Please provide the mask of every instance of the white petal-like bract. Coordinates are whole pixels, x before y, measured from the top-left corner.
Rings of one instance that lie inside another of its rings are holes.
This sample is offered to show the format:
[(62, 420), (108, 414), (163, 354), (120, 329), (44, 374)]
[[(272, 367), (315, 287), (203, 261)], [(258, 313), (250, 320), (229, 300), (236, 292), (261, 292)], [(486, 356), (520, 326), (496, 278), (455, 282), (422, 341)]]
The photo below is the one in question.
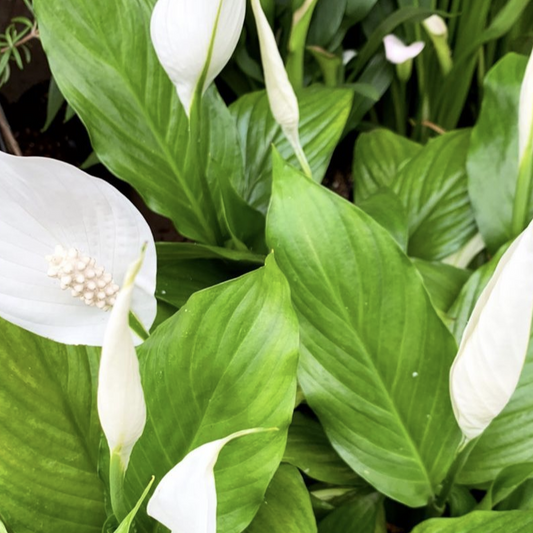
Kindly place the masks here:
[(136, 259), (143, 244), (147, 242), (146, 257), (143, 267), (136, 280), (137, 289), (133, 298), (132, 310), (147, 330), (152, 325), (156, 314), (155, 286), (156, 280), (156, 261), (155, 246), (149, 226), (134, 205), (116, 189), (104, 181), (93, 177), (68, 164), (51, 159), (34, 157), (15, 157), (0, 152), (0, 284), (0, 317), (34, 333), (62, 343), (101, 346), (109, 314), (101, 309), (87, 305), (82, 299), (72, 296), (70, 290), (61, 290), (61, 280), (48, 276), (49, 266), (46, 258), (52, 255), (58, 245), (67, 250), (74, 248), (111, 274), (115, 283), (121, 283), (129, 264)]
[(282, 59), (278, 49), (275, 37), (261, 5), (260, 0), (251, 0), (252, 8), (256, 23), (260, 45), (262, 63), (264, 72), (266, 89), (271, 110), (275, 120), (281, 127), (285, 135), (291, 144), (302, 166), (307, 174), (311, 172), (301, 145), (299, 137), (299, 108), (297, 98), (289, 79)]
[(160, 62), (177, 89), (178, 95), (188, 115), (194, 95), (203, 76), (206, 76), (200, 91), (204, 92), (226, 65), (235, 49), (243, 27), (246, 5), (246, 0), (158, 0), (153, 12), (151, 22), (151, 36), (154, 47)]
[(129, 324), (129, 315), (135, 279), (142, 265), (143, 256), (130, 266), (124, 280), (122, 288), (111, 311), (103, 342), (99, 371), (97, 400), (98, 412), (102, 428), (108, 442), (111, 454), (116, 453), (120, 456), (124, 473), (127, 468), (132, 449), (144, 430), (146, 419), (146, 408), (139, 369), (139, 364)]
[(403, 43), (399, 38), (392, 34), (383, 37), (383, 41), (387, 60), (392, 63), (399, 65), (416, 57), (421, 53), (426, 43), (419, 41), (415, 42), (408, 46)]
[(524, 78), (521, 87), (519, 109), (519, 164), (521, 163), (527, 150), (533, 150), (533, 52), (532, 50), (526, 69)]
[(457, 356), (450, 372), (450, 392), (455, 416), (466, 439), (470, 440), (480, 435), (508, 403), (518, 383), (528, 348), (533, 310), (533, 222), (514, 242), (502, 257), (491, 279), (480, 296), (465, 329)]
[(447, 26), (443, 18), (435, 14), (423, 20), (422, 24), (429, 33), (433, 35), (438, 37), (447, 36), (448, 32)]
[(256, 428), (237, 432), (225, 438), (204, 444), (187, 454), (182, 461), (166, 474), (157, 487), (147, 506), (147, 513), (175, 533), (216, 533), (217, 526), (216, 521), (217, 499), (214, 470), (219, 454), (224, 446), (233, 439), (258, 432), (269, 431), (262, 428)]

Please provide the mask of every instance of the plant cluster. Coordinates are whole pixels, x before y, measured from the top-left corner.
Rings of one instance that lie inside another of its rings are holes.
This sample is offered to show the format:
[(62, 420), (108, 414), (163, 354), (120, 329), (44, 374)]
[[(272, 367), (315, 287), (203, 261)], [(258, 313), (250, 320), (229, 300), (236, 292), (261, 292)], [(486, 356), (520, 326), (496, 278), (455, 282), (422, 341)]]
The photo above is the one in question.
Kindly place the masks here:
[[(533, 531), (533, 352), (530, 347), (533, 289), (533, 58), (511, 51), (532, 8), (526, 0), (488, 2), (380, 0), (115, 0), (34, 0), (40, 34), (58, 89), (87, 127), (97, 159), (138, 192), (152, 210), (169, 218), (188, 243), (155, 243), (148, 225), (134, 205), (112, 186), (58, 160), (0, 155), (0, 488), (0, 533), (120, 533), (374, 533), (399, 530), (419, 533)], [(336, 149), (347, 145), (355, 134), (353, 199), (344, 199), (321, 184)]]

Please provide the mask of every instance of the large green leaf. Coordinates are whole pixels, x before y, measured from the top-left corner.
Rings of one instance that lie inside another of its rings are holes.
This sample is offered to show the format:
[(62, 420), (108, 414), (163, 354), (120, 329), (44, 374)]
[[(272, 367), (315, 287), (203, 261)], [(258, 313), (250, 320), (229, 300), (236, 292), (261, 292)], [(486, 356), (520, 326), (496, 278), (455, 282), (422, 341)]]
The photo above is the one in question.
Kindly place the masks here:
[[(481, 437), (471, 453), (467, 462), (457, 478), (459, 482), (468, 485), (485, 485), (494, 480), (503, 469), (519, 463), (533, 461), (533, 451), (531, 444), (533, 437), (533, 398), (531, 391), (533, 380), (533, 342), (530, 342), (525, 364), (517, 387), (506, 407), (493, 421)], [(474, 273), (462, 289), (456, 301), (449, 310), (450, 326), (459, 343), (466, 324), (481, 293), (490, 279), (505, 249), (505, 246), (492, 260)]]
[(435, 260), (444, 258), (460, 249), (476, 232), (475, 221), (468, 194), (465, 163), (470, 131), (456, 131), (441, 136), (433, 140), (420, 152), (403, 167), (394, 183), (393, 188), (403, 202), (409, 218), (409, 255), (428, 260)]
[(316, 533), (317, 527), (312, 508), (309, 493), (297, 468), (289, 465), (281, 465), (271, 482), (265, 495), (264, 501), (253, 521), (247, 529), (246, 533)]
[(358, 481), (358, 477), (339, 456), (332, 447), (319, 423), (301, 413), (295, 412), (289, 431), (288, 438), (283, 460), (297, 467), (310, 477), (323, 482), (334, 484), (352, 484)]
[[(43, 45), (59, 88), (87, 127), (97, 156), (112, 172), (135, 187), (153, 210), (169, 217), (183, 235), (202, 242), (221, 245), (239, 231), (258, 230), (262, 224), (260, 214), (250, 209), (237, 195), (231, 184), (240, 180), (243, 169), (234, 123), (213, 88), (204, 96), (199, 153), (204, 154), (202, 167), (194, 165), (195, 173), (185, 168), (189, 123), (172, 84), (158, 62), (150, 40), (150, 18), (155, 0), (129, 0), (80, 2), (73, 0), (38, 0), (35, 4)], [(238, 226), (238, 220), (247, 222)]]
[(504, 512), (478, 511), (459, 518), (453, 518), (435, 519), (424, 522), (414, 529), (412, 533), (525, 533), (528, 529), (532, 531), (533, 525), (533, 512), (513, 511)]
[(324, 519), (319, 523), (319, 533), (384, 533), (387, 531), (385, 521), (385, 514), (383, 506), (383, 496), (378, 493), (374, 492), (367, 495), (360, 495), (333, 511)]
[(525, 57), (514, 54), (508, 54), (492, 68), (485, 80), (483, 104), (478, 121), (472, 132), (471, 142), (467, 160), (468, 182), (469, 191), (479, 229), (489, 250), (493, 252), (512, 238), (512, 213), (518, 173), (518, 108), (520, 89), (527, 61)]
[(293, 301), (300, 319), (301, 349), (299, 379), (307, 401), (317, 414), (332, 444), (344, 460), (361, 476), (387, 495), (411, 506), (425, 505), (445, 475), (460, 437), (452, 412), (448, 390), (448, 372), (456, 350), (453, 338), (436, 314), (415, 268), (386, 231), (358, 208), (302, 176), (275, 154), (273, 199), (267, 220), (267, 240), (290, 284)]
[[(239, 192), (250, 204), (265, 213), (270, 198), (272, 169), (271, 160), (271, 148), (274, 144), (282, 155), (292, 163), (298, 165), (297, 160), (290, 144), (271, 114), (267, 96), (265, 91), (243, 95), (230, 109), (237, 122), (241, 143), (245, 156), (245, 176), (241, 184), (236, 185)], [(319, 182), (323, 179), (332, 154), (341, 136), (350, 112), (352, 100), (352, 92), (345, 89), (335, 89), (318, 86), (314, 86), (299, 92), (300, 118), (300, 136), (302, 145), (312, 170), (314, 179)]]
[[(126, 481), (128, 499), (132, 507), (153, 474), (157, 482), (190, 451), (202, 444), (228, 435), (238, 430), (256, 427), (278, 427), (281, 431), (250, 436), (228, 444), (222, 452), (215, 471), (218, 496), (218, 533), (238, 533), (249, 524), (260, 505), (265, 491), (281, 460), (295, 399), (298, 344), (298, 324), (291, 306), (288, 285), (271, 256), (264, 267), (238, 279), (195, 293), (178, 313), (161, 325), (139, 349), (142, 376), (148, 411), (148, 421), (143, 435), (134, 449)], [(141, 514), (141, 531), (152, 531), (153, 525)]]
[(157, 243), (158, 256), (157, 285), (157, 298), (179, 309), (193, 293), (241, 275), (264, 263), (264, 256), (255, 255), (250, 253), (189, 243)]
[(98, 350), (63, 346), (34, 335), (0, 320), (0, 368), (0, 481), (1, 493), (0, 512), (7, 525), (17, 533), (32, 533), (39, 531), (54, 533), (100, 533), (105, 519), (103, 485), (97, 474), (97, 460), (100, 438), (100, 428), (96, 411), (95, 382), (98, 363)]
[(355, 196), (356, 203), (360, 202), (383, 188), (387, 188), (392, 185), (402, 167), (411, 159), (420, 152), (422, 146), (388, 130), (382, 129), (377, 129), (368, 133), (364, 133), (359, 136), (355, 147), (353, 169)]
[(440, 311), (447, 312), (458, 296), (462, 288), (471, 275), (471, 271), (454, 267), (437, 261), (431, 262), (413, 258), (413, 262), (422, 276), (425, 285), (429, 293), (435, 307)]

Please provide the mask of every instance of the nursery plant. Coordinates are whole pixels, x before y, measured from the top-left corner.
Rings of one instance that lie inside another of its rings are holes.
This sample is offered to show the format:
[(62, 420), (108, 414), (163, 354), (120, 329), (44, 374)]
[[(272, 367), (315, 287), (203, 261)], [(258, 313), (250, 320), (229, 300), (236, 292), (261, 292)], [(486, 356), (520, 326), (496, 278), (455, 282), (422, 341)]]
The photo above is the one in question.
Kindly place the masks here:
[[(0, 533), (92, 533), (101, 532), (241, 533), (533, 532), (533, 354), (530, 343), (533, 299), (533, 54), (512, 52), (512, 36), (522, 36), (528, 1), (450, 2), (215, 0), (34, 0), (38, 29), (57, 87), (87, 128), (98, 161), (138, 192), (151, 210), (170, 219), (184, 242), (155, 243), (149, 225), (129, 199), (111, 185), (59, 160), (0, 154)], [(353, 149), (353, 194), (345, 199), (322, 184), (338, 146)]]

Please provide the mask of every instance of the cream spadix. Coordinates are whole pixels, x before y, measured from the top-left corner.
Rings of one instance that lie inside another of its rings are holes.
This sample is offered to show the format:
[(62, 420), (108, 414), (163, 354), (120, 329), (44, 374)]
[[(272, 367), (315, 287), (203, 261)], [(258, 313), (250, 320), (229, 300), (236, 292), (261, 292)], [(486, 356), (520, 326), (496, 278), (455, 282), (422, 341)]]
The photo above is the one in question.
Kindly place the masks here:
[(129, 324), (129, 316), (135, 279), (141, 269), (144, 253), (144, 249), (141, 257), (130, 265), (110, 315), (104, 338), (99, 370), (97, 401), (99, 416), (102, 428), (108, 442), (111, 456), (115, 455), (120, 458), (122, 471), (126, 471), (132, 449), (144, 430), (146, 419), (146, 408), (139, 369), (139, 365)]
[(274, 430), (272, 429), (256, 428), (237, 432), (227, 437), (204, 444), (187, 454), (182, 461), (166, 474), (157, 487), (147, 506), (147, 513), (168, 528), (173, 533), (216, 533), (217, 528), (216, 521), (217, 499), (214, 470), (219, 455), (224, 445), (237, 438), (252, 434)]
[(108, 183), (93, 177), (70, 165), (53, 159), (32, 157), (15, 157), (0, 152), (0, 317), (34, 333), (62, 343), (101, 346), (118, 285), (123, 279), (129, 264), (137, 258), (143, 243), (147, 243), (145, 262), (135, 281), (136, 289), (131, 309), (147, 329), (152, 325), (156, 314), (155, 284), (156, 280), (156, 261), (155, 246), (150, 229), (142, 216), (132, 203)]
[(291, 144), (303, 170), (309, 177), (312, 173), (300, 143), (299, 132), (299, 108), (297, 98), (289, 79), (277, 46), (276, 40), (267, 18), (263, 11), (260, 0), (251, 0), (252, 8), (256, 23), (259, 40), (267, 94), (271, 110), (275, 120), (281, 127), (285, 135)]
[(450, 392), (455, 416), (466, 439), (470, 440), (479, 436), (506, 406), (517, 386), (528, 348), (533, 310), (533, 223), (513, 242), (502, 257), (491, 279), (480, 296), (465, 329), (457, 356), (450, 372)]
[(160, 62), (174, 84), (185, 111), (189, 114), (195, 92), (203, 93), (228, 62), (236, 46), (243, 27), (246, 5), (246, 0), (158, 0), (152, 14), (151, 25), (151, 36), (154, 47)]

